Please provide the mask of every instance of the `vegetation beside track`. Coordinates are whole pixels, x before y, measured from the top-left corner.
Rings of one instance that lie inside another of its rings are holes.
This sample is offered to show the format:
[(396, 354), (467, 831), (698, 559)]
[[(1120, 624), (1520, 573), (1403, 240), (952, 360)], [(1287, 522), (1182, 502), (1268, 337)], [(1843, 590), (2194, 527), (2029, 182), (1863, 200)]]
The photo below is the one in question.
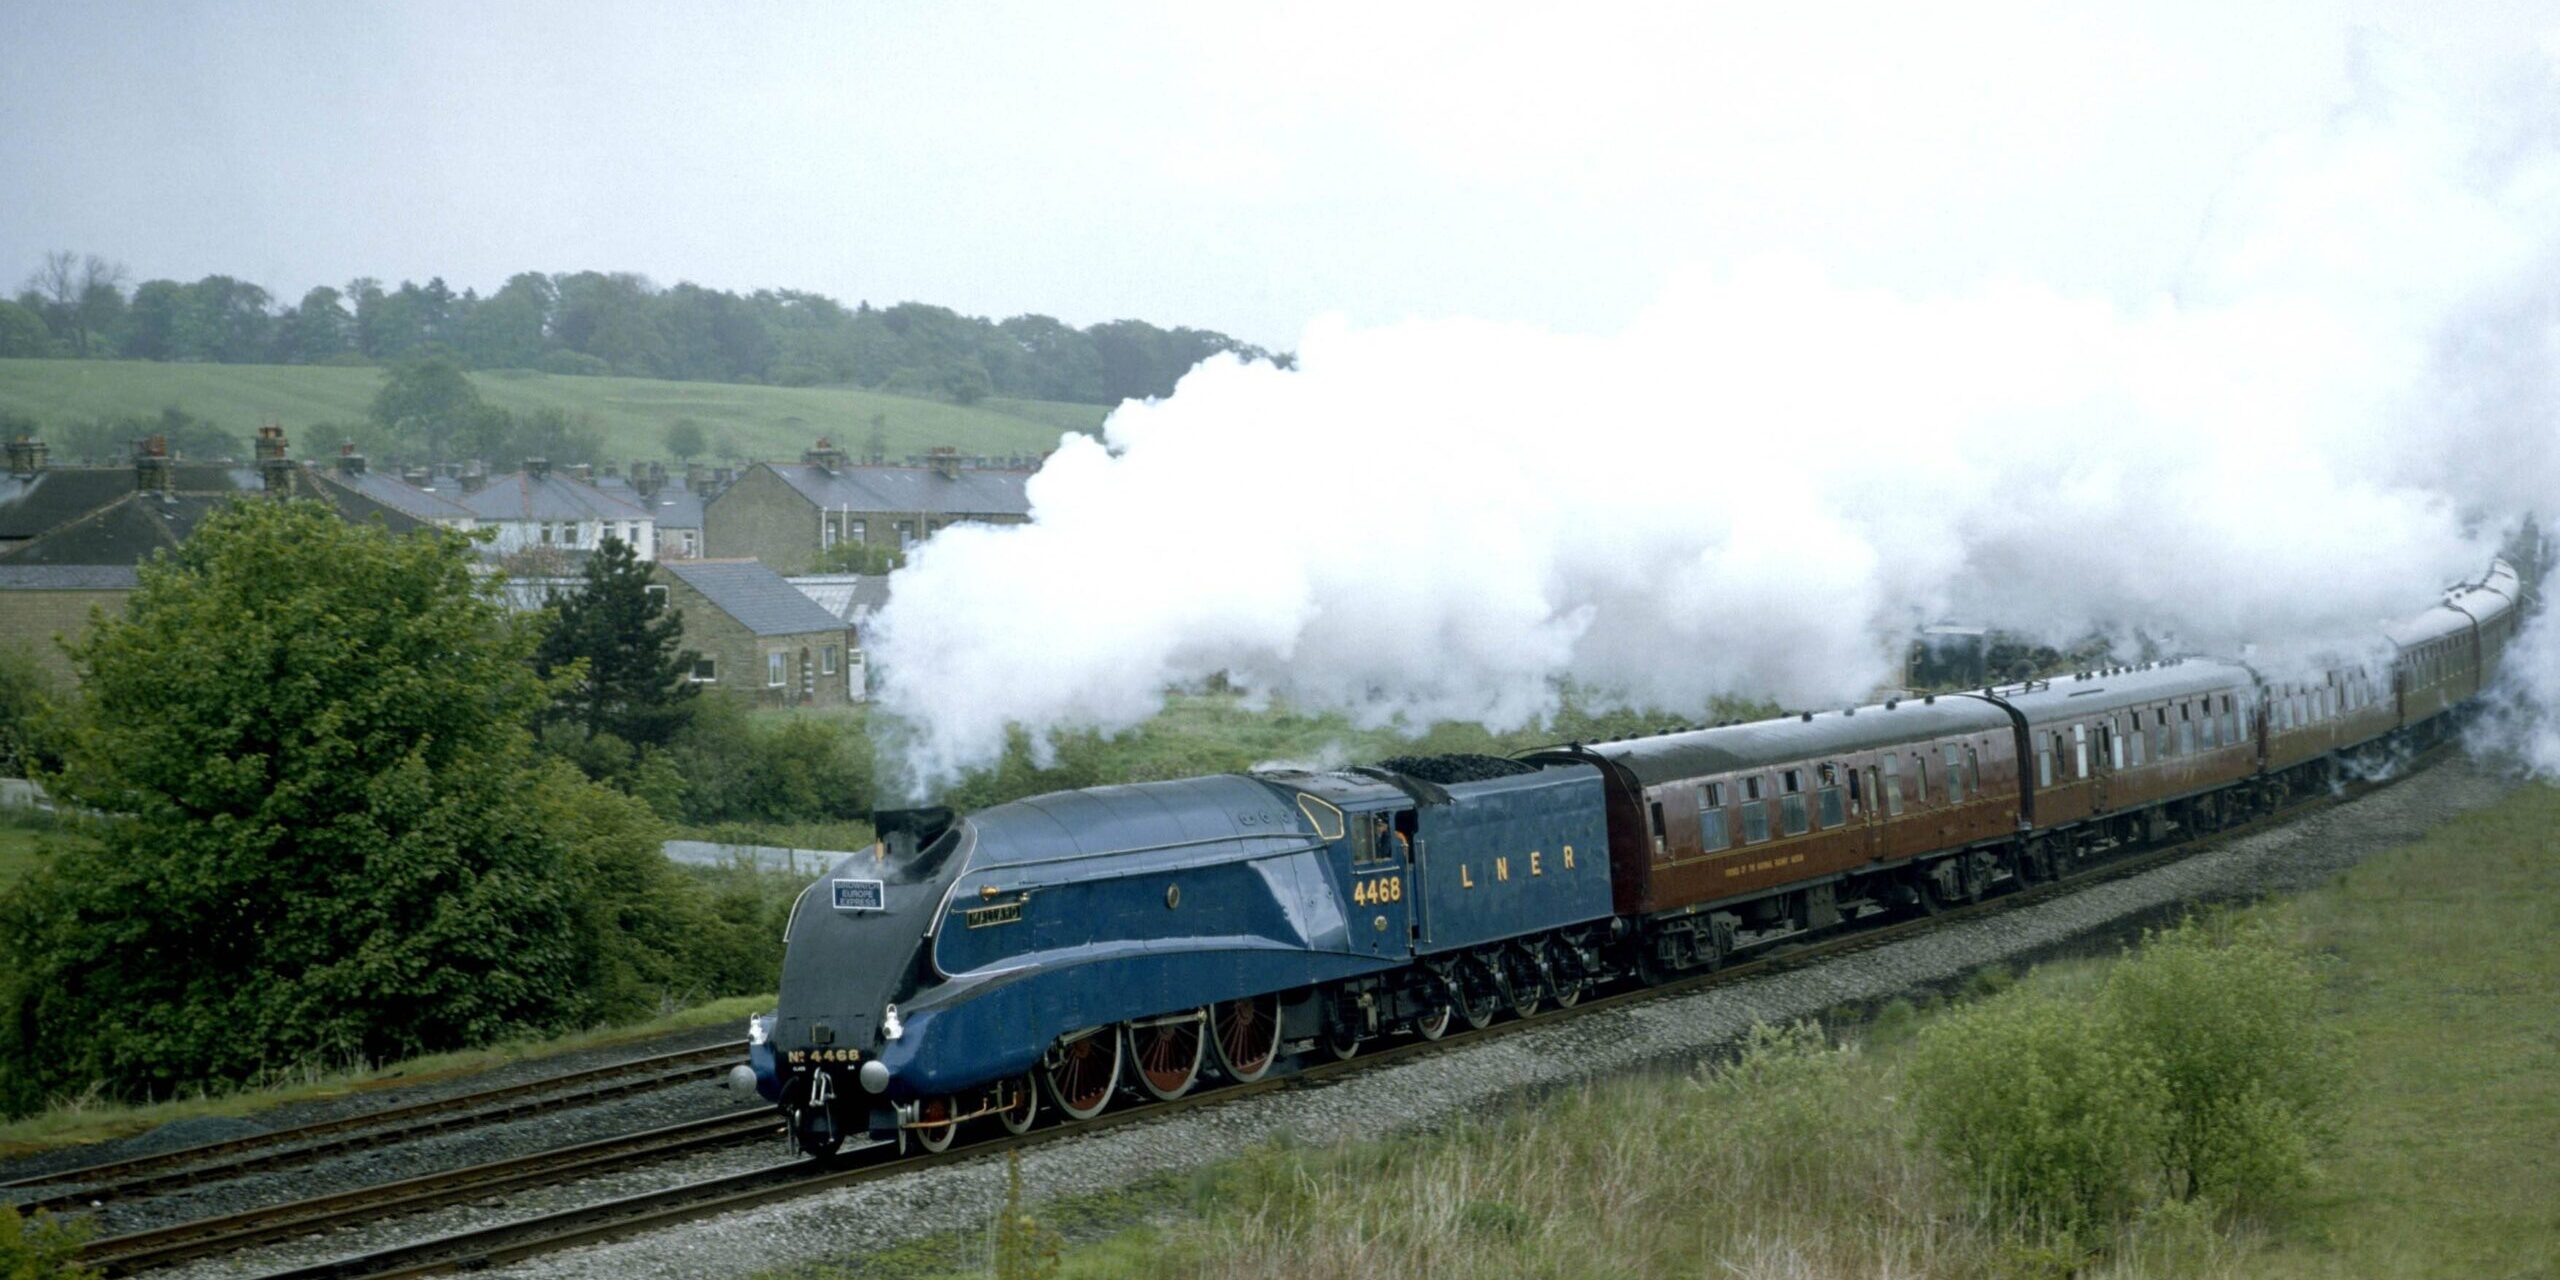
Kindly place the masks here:
[[(2290, 939), (2295, 957), (2318, 956), (2317, 1026), (2346, 1050), (2317, 1060), (2337, 1071), (2330, 1144), (2302, 1143), (2308, 1181), (2261, 1177), (2243, 1194), (2182, 1195), (2184, 1182), (2139, 1159), (2110, 1170), (2132, 1193), (2073, 1231), (2056, 1215), (2031, 1225), (1978, 1194), (1929, 1143), (1913, 1076), (1962, 1024), (2024, 1009), (2098, 1008), (2144, 960), (2057, 963), (2016, 979), (1994, 971), (1955, 1009), (1891, 1005), (1835, 1043), (1802, 1031), (1768, 1034), (1739, 1061), (1673, 1080), (1618, 1082), (1430, 1136), (1320, 1148), (1267, 1148), (1189, 1178), (1032, 1206), (1036, 1219), (923, 1241), (840, 1274), (1310, 1277), (1391, 1274), (1531, 1277), (1860, 1274), (2007, 1277), (2466, 1277), (2560, 1272), (2560, 1212), (2547, 1193), (2560, 1169), (2560, 945), (2560, 789), (2538, 785), (2360, 866), (2322, 890), (2220, 922), (2217, 929)], [(1057, 1231), (1082, 1242), (1054, 1251)]]

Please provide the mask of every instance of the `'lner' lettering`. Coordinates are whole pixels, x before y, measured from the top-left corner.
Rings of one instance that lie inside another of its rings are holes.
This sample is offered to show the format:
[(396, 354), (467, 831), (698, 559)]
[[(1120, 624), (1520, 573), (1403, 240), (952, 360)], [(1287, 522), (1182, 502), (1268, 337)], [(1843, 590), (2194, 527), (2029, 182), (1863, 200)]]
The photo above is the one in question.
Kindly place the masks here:
[(1542, 851), (1534, 850), (1529, 855), (1529, 872), (1533, 877), (1542, 876)]
[(1509, 878), (1509, 866), (1507, 856), (1495, 858), (1495, 867), (1497, 880), (1506, 882)]

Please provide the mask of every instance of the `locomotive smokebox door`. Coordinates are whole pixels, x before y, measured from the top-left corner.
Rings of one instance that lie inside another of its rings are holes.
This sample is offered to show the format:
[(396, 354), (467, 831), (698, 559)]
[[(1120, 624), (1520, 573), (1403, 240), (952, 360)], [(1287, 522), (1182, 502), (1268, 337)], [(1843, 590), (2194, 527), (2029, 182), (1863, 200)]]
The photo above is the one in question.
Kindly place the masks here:
[(1347, 813), (1343, 838), (1335, 843), (1330, 854), (1343, 891), (1350, 949), (1361, 954), (1401, 957), (1412, 953), (1412, 897), (1416, 889), (1412, 854), (1416, 829), (1414, 813), (1410, 808)]

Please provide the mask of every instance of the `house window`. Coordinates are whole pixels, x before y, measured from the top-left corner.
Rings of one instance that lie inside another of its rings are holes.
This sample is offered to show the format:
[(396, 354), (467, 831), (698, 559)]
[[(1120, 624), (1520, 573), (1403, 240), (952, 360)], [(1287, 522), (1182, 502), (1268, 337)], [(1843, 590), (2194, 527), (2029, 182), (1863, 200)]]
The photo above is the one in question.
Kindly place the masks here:
[(694, 662), (691, 677), (692, 682), (702, 684), (715, 683), (717, 679), (716, 672), (715, 659), (707, 657), (696, 657)]
[(847, 526), (847, 537), (854, 541), (867, 541), (867, 521), (863, 519), (852, 519)]
[(901, 549), (906, 549), (914, 543), (916, 534), (916, 528), (913, 522), (901, 521), (895, 525), (897, 535), (898, 545)]
[(821, 540), (822, 550), (831, 548), (839, 541), (841, 532), (841, 516), (831, 513), (824, 517)]
[(539, 537), (542, 544), (552, 544), (555, 539), (555, 532), (553, 524), (544, 521), (539, 527)]
[(681, 546), (684, 556), (691, 557), (698, 554), (697, 530), (686, 529), (681, 533)]
[(822, 657), (821, 674), (832, 675), (836, 673), (838, 666), (838, 647), (834, 645), (827, 645), (822, 648)]
[(780, 651), (768, 652), (767, 688), (780, 688), (786, 685), (788, 669), (787, 655)]

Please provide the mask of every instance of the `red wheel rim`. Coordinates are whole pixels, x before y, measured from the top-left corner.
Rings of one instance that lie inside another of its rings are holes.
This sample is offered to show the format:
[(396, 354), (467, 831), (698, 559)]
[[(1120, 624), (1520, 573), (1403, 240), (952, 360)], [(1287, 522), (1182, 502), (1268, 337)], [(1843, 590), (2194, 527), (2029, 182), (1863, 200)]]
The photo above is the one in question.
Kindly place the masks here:
[(1089, 1118), (1105, 1108), (1117, 1083), (1120, 1068), (1119, 1037), (1108, 1028), (1064, 1045), (1057, 1050), (1049, 1081), (1062, 1110), (1075, 1119)]
[(1214, 1007), (1215, 1034), (1220, 1066), (1233, 1079), (1241, 1083), (1260, 1079), (1269, 1069), (1277, 1052), (1279, 1038), (1278, 997), (1270, 996), (1225, 1002)]
[(1180, 1021), (1130, 1028), (1132, 1055), (1142, 1083), (1149, 1093), (1162, 1100), (1173, 1100), (1188, 1091), (1197, 1076), (1203, 1052), (1203, 1018), (1196, 1016)]
[(951, 1118), (958, 1113), (953, 1099), (946, 1095), (922, 1100), (919, 1104), (914, 1131), (918, 1141), (928, 1152), (939, 1152), (948, 1149), (956, 1135), (958, 1124)]

